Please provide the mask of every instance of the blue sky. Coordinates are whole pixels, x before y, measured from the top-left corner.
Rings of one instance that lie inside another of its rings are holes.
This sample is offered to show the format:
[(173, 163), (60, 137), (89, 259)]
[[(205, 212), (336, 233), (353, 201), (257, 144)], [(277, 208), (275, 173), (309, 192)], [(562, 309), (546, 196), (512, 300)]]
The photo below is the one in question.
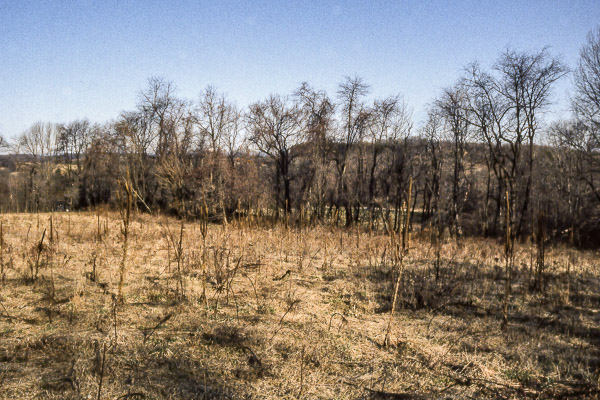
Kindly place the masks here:
[[(180, 97), (195, 99), (206, 85), (213, 84), (241, 107), (274, 93), (289, 94), (304, 80), (335, 95), (336, 86), (345, 75), (361, 75), (372, 87), (372, 96), (380, 97), (401, 92), (414, 112), (416, 122), (423, 118), (425, 106), (445, 87), (456, 81), (465, 65), (475, 60), (489, 66), (508, 45), (518, 50), (536, 51), (548, 45), (551, 54), (561, 56), (567, 65), (574, 67), (588, 31), (600, 23), (600, 1), (346, 1), (108, 1), (26, 1), (0, 0), (0, 134), (9, 137), (19, 134), (36, 121), (64, 122), (85, 117), (99, 123), (118, 117), (120, 111), (134, 108), (137, 94), (152, 75), (159, 75), (176, 83)], [(572, 84), (567, 77), (555, 90), (559, 102), (550, 118), (566, 115), (568, 92)]]

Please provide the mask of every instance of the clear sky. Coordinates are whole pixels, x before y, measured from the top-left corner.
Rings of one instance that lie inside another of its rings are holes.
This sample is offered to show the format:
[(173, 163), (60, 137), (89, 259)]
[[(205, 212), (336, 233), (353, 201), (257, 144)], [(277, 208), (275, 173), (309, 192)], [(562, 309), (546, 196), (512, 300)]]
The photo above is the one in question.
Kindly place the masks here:
[[(176, 83), (180, 97), (192, 99), (208, 84), (214, 85), (242, 107), (273, 93), (290, 94), (303, 80), (334, 95), (336, 86), (345, 75), (360, 75), (371, 85), (373, 97), (402, 93), (418, 121), (422, 118), (426, 104), (443, 88), (455, 82), (465, 64), (477, 60), (489, 66), (508, 45), (519, 50), (535, 51), (549, 45), (550, 54), (562, 56), (567, 65), (574, 67), (588, 31), (600, 23), (600, 0), (521, 1), (312, 1), (308, 0), (254, 1), (130, 1), (90, 0), (70, 1), (0, 0), (0, 135), (14, 137), (36, 121), (63, 122), (85, 117), (96, 122), (106, 122), (135, 107), (137, 93), (144, 88), (150, 75), (159, 75)], [(555, 109), (559, 113), (566, 108), (570, 79), (565, 79), (557, 88), (555, 97), (563, 99)]]

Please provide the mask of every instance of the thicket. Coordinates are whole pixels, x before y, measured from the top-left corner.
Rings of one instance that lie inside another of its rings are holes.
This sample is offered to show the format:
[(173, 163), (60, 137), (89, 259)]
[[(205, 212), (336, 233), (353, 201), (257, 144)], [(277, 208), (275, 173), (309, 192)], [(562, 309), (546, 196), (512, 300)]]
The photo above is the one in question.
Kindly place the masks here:
[(547, 52), (525, 53), (507, 50), (489, 70), (473, 63), (466, 68), (461, 78), (431, 103), (426, 124), (415, 129), (409, 109), (400, 95), (369, 101), (369, 86), (359, 77), (345, 77), (333, 97), (304, 83), (290, 96), (273, 95), (242, 110), (212, 87), (207, 87), (195, 102), (178, 98), (174, 84), (158, 77), (150, 78), (147, 88), (140, 92), (136, 110), (122, 112), (115, 121), (101, 125), (79, 120), (64, 124), (36, 123), (11, 143), (0, 141), (5, 150), (0, 159), (0, 206), (3, 212), (23, 212), (85, 209), (119, 204), (119, 182), (130, 181), (133, 207), (145, 212), (164, 212), (191, 219), (206, 216), (225, 224), (241, 215), (308, 223), (325, 223), (401, 232), (403, 204), (410, 204), (411, 229), (424, 229), (439, 235), (478, 235), (517, 239), (562, 238), (583, 246), (597, 246), (600, 236), (600, 142), (599, 138), (600, 92), (600, 30), (590, 33), (574, 77), (573, 119), (550, 124), (543, 117), (552, 102), (552, 84), (569, 73), (567, 67)]

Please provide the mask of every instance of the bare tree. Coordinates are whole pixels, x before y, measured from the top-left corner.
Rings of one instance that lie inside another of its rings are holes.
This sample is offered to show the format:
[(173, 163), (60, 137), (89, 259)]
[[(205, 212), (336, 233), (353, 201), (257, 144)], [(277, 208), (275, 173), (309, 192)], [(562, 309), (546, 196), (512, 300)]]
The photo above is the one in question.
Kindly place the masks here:
[(162, 163), (168, 168), (171, 161), (167, 159), (174, 154), (181, 151), (182, 140), (174, 138), (183, 131), (181, 127), (186, 125), (188, 116), (187, 103), (176, 97), (174, 84), (159, 77), (151, 77), (148, 81), (148, 87), (139, 93), (139, 99), (136, 111), (123, 113), (115, 131), (120, 137), (120, 141), (123, 147), (123, 152), (129, 156), (129, 168), (133, 181), (134, 189), (141, 201), (147, 205), (155, 202), (158, 185), (153, 168)]
[(600, 129), (600, 26), (588, 33), (587, 42), (582, 48), (580, 52), (580, 58), (578, 66), (575, 72), (575, 82), (576, 94), (573, 101), (573, 107), (576, 114), (588, 124), (590, 138), (596, 142), (596, 145), (600, 147), (600, 136), (597, 134)]
[(75, 160), (78, 174), (81, 169), (81, 159), (85, 152), (91, 141), (92, 125), (88, 119), (73, 121), (67, 124), (62, 124), (58, 126), (58, 151), (62, 152), (68, 167), (69, 172), (71, 172), (71, 165), (74, 158)]
[(22, 152), (29, 156), (29, 160), (23, 163), (21, 167), (27, 174), (27, 184), (25, 188), (25, 198), (26, 208), (30, 211), (37, 211), (41, 209), (46, 209), (51, 205), (50, 190), (50, 177), (52, 172), (53, 158), (56, 154), (57, 132), (55, 125), (49, 123), (45, 124), (37, 121), (18, 138), (18, 152)]
[[(425, 141), (425, 156), (427, 160), (429, 168), (426, 169), (423, 199), (423, 223), (427, 220), (434, 214), (438, 213), (439, 207), (443, 158), (441, 151), (442, 131), (443, 122), (438, 109), (435, 107), (431, 107), (428, 113), (428, 117), (427, 122), (422, 129), (422, 136)], [(442, 225), (438, 217), (437, 225)]]
[(200, 96), (198, 108), (198, 121), (200, 128), (200, 134), (204, 135), (209, 141), (210, 149), (213, 154), (217, 154), (225, 144), (228, 133), (231, 129), (235, 121), (235, 117), (236, 109), (227, 100), (224, 94), (219, 94), (213, 86), (207, 86)]
[(225, 132), (223, 140), (225, 152), (231, 168), (236, 167), (236, 160), (241, 153), (245, 145), (245, 138), (243, 134), (242, 112), (232, 104), (230, 104), (229, 119), (228, 129)]
[(161, 77), (153, 76), (148, 81), (148, 87), (139, 93), (138, 112), (146, 124), (153, 146), (153, 152), (158, 159), (168, 152), (170, 143), (169, 135), (172, 131), (173, 127), (181, 116), (180, 109), (185, 106), (184, 102), (175, 96), (176, 89), (174, 84)]
[(180, 114), (172, 124), (166, 137), (166, 143), (167, 152), (162, 157), (157, 160), (157, 169), (156, 173), (157, 179), (162, 191), (162, 202), (169, 205), (170, 210), (179, 215), (187, 215), (189, 211), (188, 208), (188, 202), (194, 198), (194, 166), (192, 160), (192, 152), (195, 134), (195, 121), (190, 111), (184, 108), (179, 111)]
[(558, 58), (554, 58), (549, 55), (546, 48), (537, 53), (531, 54), (508, 51), (502, 55), (495, 68), (502, 76), (499, 88), (500, 92), (508, 101), (511, 108), (510, 116), (512, 121), (512, 130), (517, 138), (523, 135), (528, 145), (526, 181), (522, 201), (519, 218), (516, 228), (515, 234), (520, 235), (527, 211), (531, 208), (532, 183), (534, 164), (534, 141), (536, 137), (540, 121), (540, 115), (549, 103), (551, 87), (555, 82), (567, 73), (567, 69)]
[(600, 146), (600, 25), (588, 34), (587, 43), (581, 48), (579, 64), (575, 72), (575, 84), (576, 92), (572, 104), (575, 115), (576, 123), (569, 129), (563, 129), (561, 135), (563, 142), (580, 153), (585, 162), (581, 165), (580, 176), (586, 183), (596, 198), (600, 201), (600, 158), (599, 154)]
[[(224, 94), (219, 94), (214, 87), (208, 86), (200, 96), (197, 113), (197, 118), (201, 140), (208, 142), (209, 151), (207, 162), (208, 176), (203, 185), (203, 196), (214, 197), (214, 202), (222, 209), (224, 222), (227, 220), (225, 210), (225, 180), (226, 170), (234, 168), (235, 158), (239, 150), (240, 128), (240, 112), (226, 98)], [(226, 149), (227, 155), (222, 151)], [(225, 165), (228, 160), (230, 165)]]
[(376, 173), (383, 151), (393, 143), (406, 138), (410, 133), (412, 126), (410, 119), (410, 114), (405, 103), (399, 95), (379, 100), (375, 100), (370, 112), (370, 120), (368, 124), (367, 137), (370, 142), (371, 157), (368, 174), (368, 199), (372, 225), (374, 216), (376, 191)]
[(304, 189), (309, 191), (310, 195), (306, 197), (312, 198), (317, 216), (320, 220), (324, 217), (327, 185), (327, 176), (331, 146), (331, 136), (335, 127), (335, 106), (326, 92), (313, 89), (305, 81), (296, 92), (295, 95), (301, 105), (301, 109), (303, 114), (305, 138), (309, 161), (309, 165), (305, 169), (305, 180)]
[(355, 219), (358, 219), (358, 215), (352, 217), (352, 202), (358, 203), (356, 197), (359, 193), (354, 193), (353, 199), (350, 198), (348, 183), (346, 177), (349, 155), (352, 148), (363, 139), (366, 133), (370, 116), (369, 111), (362, 100), (369, 92), (370, 88), (361, 77), (346, 77), (343, 82), (339, 85), (337, 94), (340, 102), (341, 123), (337, 133), (335, 150), (333, 155), (337, 171), (337, 207), (344, 207), (346, 214), (346, 225), (351, 225)]
[(465, 146), (469, 138), (469, 122), (467, 116), (467, 99), (465, 91), (458, 85), (455, 87), (445, 89), (441, 97), (436, 103), (439, 113), (443, 120), (447, 136), (452, 147), (452, 170), (451, 185), (450, 222), (453, 233), (461, 234), (461, 226), (460, 217), (462, 209), (462, 204), (465, 198), (467, 192), (464, 160), (466, 151)]
[(127, 168), (129, 169), (136, 192), (147, 202), (151, 202), (155, 190), (153, 185), (152, 168), (154, 163), (152, 155), (152, 148), (151, 146), (154, 141), (153, 133), (149, 128), (149, 124), (140, 113), (134, 112), (124, 112), (115, 126), (114, 132), (117, 137), (116, 141), (119, 145), (120, 151), (127, 158)]
[(122, 171), (123, 165), (121, 157), (122, 155), (117, 142), (118, 138), (114, 131), (116, 128), (115, 124), (108, 124), (104, 126), (95, 126), (90, 137), (90, 142), (86, 150), (82, 165), (82, 170), (78, 195), (78, 206), (82, 207), (95, 206), (103, 204), (108, 204), (111, 200), (113, 192), (117, 185), (117, 180), (127, 173)]
[[(535, 54), (519, 53), (510, 50), (502, 54), (493, 68), (494, 75), (481, 70), (477, 64), (472, 64), (468, 69), (464, 83), (469, 93), (469, 123), (475, 126), (488, 147), (491, 167), (497, 179), (498, 189), (496, 196), (496, 223), (504, 203), (501, 198), (505, 190), (510, 194), (509, 206), (512, 211), (511, 221), (513, 234), (520, 235), (527, 211), (530, 207), (531, 185), (533, 170), (533, 147), (540, 119), (540, 115), (549, 102), (551, 85), (566, 73), (566, 69), (558, 59), (550, 57), (545, 49)], [(528, 145), (529, 152), (526, 156), (526, 167), (522, 163), (524, 145)]]
[(279, 200), (280, 186), (280, 180), (283, 181), (284, 196), (282, 205), (287, 216), (291, 207), (291, 199), (290, 185), (292, 180), (291, 169), (291, 163), (298, 154), (295, 148), (302, 140), (302, 114), (299, 105), (291, 102), (287, 98), (273, 95), (265, 101), (252, 104), (246, 118), (249, 132), (249, 139), (261, 153), (266, 155), (276, 164), (276, 191)]

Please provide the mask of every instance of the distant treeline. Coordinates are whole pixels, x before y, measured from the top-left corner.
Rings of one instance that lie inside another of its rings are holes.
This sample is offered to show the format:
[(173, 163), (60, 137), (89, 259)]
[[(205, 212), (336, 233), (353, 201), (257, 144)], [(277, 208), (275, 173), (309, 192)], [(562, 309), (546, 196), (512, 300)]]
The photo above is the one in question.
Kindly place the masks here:
[[(137, 109), (121, 113), (115, 121), (100, 126), (83, 119), (64, 124), (35, 123), (12, 143), (3, 142), (5, 153), (0, 159), (0, 206), (4, 212), (32, 212), (120, 205), (119, 189), (125, 181), (131, 182), (138, 210), (160, 211), (190, 218), (209, 217), (224, 221), (254, 212), (289, 221), (324, 222), (375, 229), (398, 229), (403, 205), (410, 204), (413, 228), (418, 225), (435, 235), (467, 235), (504, 236), (507, 232), (522, 239), (537, 235), (561, 238), (586, 247), (600, 242), (600, 122), (600, 30), (591, 32), (574, 75), (573, 119), (549, 124), (542, 117), (550, 104), (553, 84), (569, 72), (560, 60), (543, 51), (536, 53), (506, 51), (488, 71), (475, 64), (467, 66), (461, 79), (431, 103), (425, 126), (414, 128), (408, 108), (399, 95), (366, 102), (370, 88), (360, 77), (346, 77), (333, 97), (304, 83), (289, 96), (273, 95), (242, 110), (213, 88), (208, 86), (195, 102), (178, 98), (173, 83), (154, 76), (140, 93)], [(407, 198), (412, 177), (412, 197)]]

